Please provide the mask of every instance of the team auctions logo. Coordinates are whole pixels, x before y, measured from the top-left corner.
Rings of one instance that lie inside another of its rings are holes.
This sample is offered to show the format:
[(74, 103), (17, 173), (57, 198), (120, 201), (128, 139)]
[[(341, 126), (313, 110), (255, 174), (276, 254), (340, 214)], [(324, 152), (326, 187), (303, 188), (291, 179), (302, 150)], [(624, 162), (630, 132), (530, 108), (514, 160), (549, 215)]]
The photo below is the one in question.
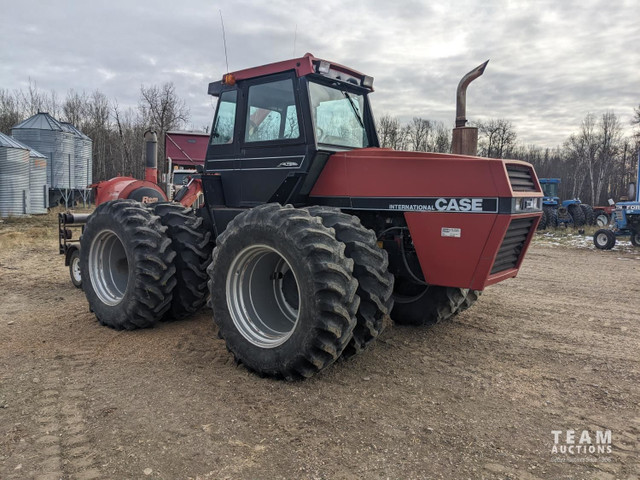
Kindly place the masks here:
[(565, 460), (570, 461), (583, 461), (588, 462), (609, 461), (609, 458), (599, 458), (593, 456), (600, 454), (612, 454), (612, 436), (610, 430), (599, 430), (593, 431), (585, 430), (581, 431), (569, 430), (551, 430), (553, 437), (553, 445), (550, 453), (557, 455), (565, 455)]

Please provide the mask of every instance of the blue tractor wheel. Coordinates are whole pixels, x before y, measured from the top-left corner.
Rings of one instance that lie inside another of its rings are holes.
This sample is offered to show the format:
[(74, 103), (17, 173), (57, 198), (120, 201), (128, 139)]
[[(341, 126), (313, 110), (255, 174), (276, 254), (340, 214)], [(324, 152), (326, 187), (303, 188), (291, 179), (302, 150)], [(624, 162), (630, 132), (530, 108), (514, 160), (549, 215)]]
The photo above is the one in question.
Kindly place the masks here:
[(543, 210), (541, 219), (538, 225), (537, 230), (544, 230), (547, 228), (548, 224), (548, 215), (547, 210), (545, 207)]
[(611, 230), (605, 229), (601, 229), (596, 231), (593, 237), (594, 245), (599, 249), (604, 250), (608, 250), (612, 249), (615, 245), (616, 239), (615, 234)]
[(579, 227), (585, 225), (585, 215), (583, 210), (580, 204), (575, 203), (568, 206), (568, 210), (573, 220), (574, 226)]
[(544, 227), (540, 227), (541, 230), (548, 227), (555, 228), (558, 226), (558, 216), (557, 209), (552, 206), (543, 206), (543, 218), (540, 224), (541, 226), (544, 220)]
[(586, 226), (587, 225), (595, 225), (596, 223), (596, 216), (592, 206), (587, 204), (580, 204), (580, 208), (582, 209), (585, 219)]
[(550, 227), (557, 228), (558, 224), (558, 212), (556, 208), (551, 207), (548, 211), (548, 226)]

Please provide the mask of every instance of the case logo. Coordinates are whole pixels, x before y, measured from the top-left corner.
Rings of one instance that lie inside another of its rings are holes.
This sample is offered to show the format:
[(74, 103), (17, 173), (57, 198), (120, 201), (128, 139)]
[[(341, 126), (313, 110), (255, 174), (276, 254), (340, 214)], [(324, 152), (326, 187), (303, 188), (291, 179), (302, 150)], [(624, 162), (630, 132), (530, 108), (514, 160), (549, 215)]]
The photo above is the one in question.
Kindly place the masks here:
[(497, 213), (498, 209), (498, 198), (478, 198), (458, 197), (454, 198), (440, 197), (438, 198), (424, 198), (408, 199), (412, 202), (400, 203), (392, 203), (388, 204), (388, 210), (412, 211), (423, 212), (459, 212), (482, 213)]

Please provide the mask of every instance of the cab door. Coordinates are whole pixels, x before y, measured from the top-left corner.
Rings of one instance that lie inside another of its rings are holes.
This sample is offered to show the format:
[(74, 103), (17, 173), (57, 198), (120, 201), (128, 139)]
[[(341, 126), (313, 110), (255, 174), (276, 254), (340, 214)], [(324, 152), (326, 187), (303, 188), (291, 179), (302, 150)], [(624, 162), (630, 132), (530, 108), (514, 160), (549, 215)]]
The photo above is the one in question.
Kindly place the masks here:
[(307, 150), (300, 106), (298, 80), (292, 72), (249, 81), (242, 88), (246, 101), (242, 114), (244, 118), (240, 142), (239, 171), (241, 190), (241, 205), (249, 207), (273, 201), (285, 203), (300, 181), (305, 167)]

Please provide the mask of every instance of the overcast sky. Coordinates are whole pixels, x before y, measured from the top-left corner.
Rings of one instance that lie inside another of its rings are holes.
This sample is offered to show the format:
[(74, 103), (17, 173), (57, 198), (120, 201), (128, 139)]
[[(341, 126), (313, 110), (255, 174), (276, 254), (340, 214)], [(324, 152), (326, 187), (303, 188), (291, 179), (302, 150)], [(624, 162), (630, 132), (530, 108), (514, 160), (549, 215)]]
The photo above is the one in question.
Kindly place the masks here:
[(521, 142), (553, 147), (577, 130), (585, 115), (613, 110), (627, 127), (640, 100), (640, 0), (470, 1), (417, 0), (319, 1), (272, 0), (261, 2), (238, 1), (112, 0), (105, 1), (1, 0), (3, 21), (0, 30), (0, 88), (21, 88), (34, 79), (40, 89), (55, 90), (63, 97), (69, 89), (90, 91), (97, 88), (123, 105), (136, 105), (141, 84), (174, 82), (179, 95), (187, 101), (195, 129), (210, 124), (213, 112), (211, 97), (206, 96), (208, 81), (218, 80), (226, 70), (219, 11), (224, 15), (230, 71), (312, 53), (316, 56), (339, 62), (375, 77), (372, 101), (377, 116), (388, 113), (407, 121), (416, 115), (453, 125), (455, 114), (455, 89), (462, 75), (487, 59), (491, 60), (484, 75), (469, 87), (467, 106), (468, 119), (504, 118), (513, 121)]

